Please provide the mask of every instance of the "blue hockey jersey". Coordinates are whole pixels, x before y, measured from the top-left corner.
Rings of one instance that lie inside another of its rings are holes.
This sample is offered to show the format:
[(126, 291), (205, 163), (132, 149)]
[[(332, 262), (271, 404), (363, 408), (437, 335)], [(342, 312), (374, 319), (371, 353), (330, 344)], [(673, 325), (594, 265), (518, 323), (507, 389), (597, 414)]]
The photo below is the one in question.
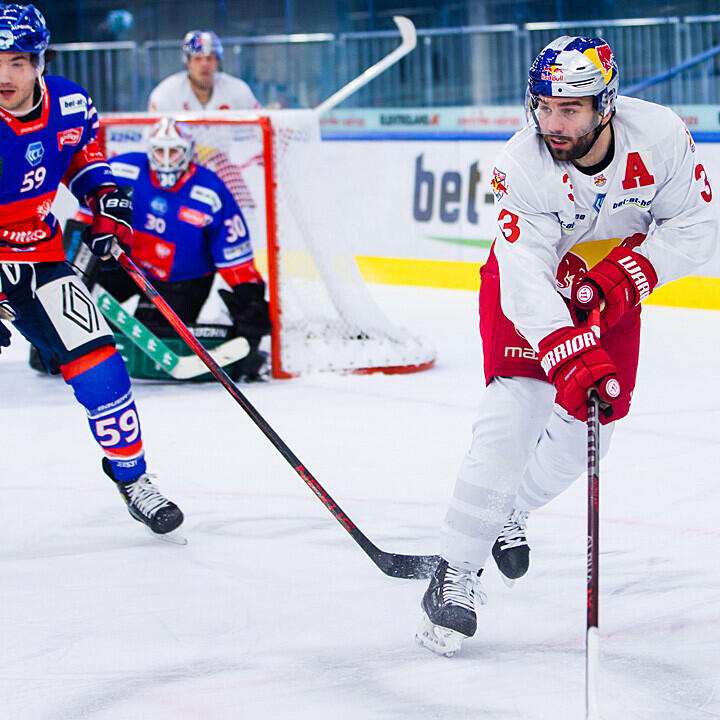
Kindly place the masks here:
[(50, 211), (60, 183), (64, 182), (79, 200), (98, 185), (115, 182), (97, 140), (98, 118), (96, 110), (87, 92), (78, 85), (62, 77), (46, 76), (40, 118), (26, 123), (21, 122), (14, 116), (0, 107), (0, 262), (37, 262), (61, 260), (65, 258), (58, 222)]
[(207, 168), (192, 163), (173, 188), (162, 188), (157, 182), (146, 155), (142, 153), (126, 153), (113, 157), (110, 164), (120, 186), (131, 186), (134, 209), (134, 237), (131, 255), (133, 260), (151, 276), (162, 281), (180, 281), (200, 277), (219, 270), (225, 277), (231, 276), (236, 268), (246, 267), (253, 278), (257, 275), (249, 232), (241, 211), (232, 195), (219, 177)]

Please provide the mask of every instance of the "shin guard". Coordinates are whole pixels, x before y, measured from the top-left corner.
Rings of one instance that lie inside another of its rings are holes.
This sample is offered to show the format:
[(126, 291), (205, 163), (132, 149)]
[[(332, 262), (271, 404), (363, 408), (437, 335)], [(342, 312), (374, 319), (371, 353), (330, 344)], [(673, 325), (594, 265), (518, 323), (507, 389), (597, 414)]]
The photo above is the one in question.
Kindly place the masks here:
[(85, 407), (91, 431), (111, 465), (114, 477), (120, 482), (131, 482), (146, 471), (140, 424), (128, 375), (121, 357), (113, 347), (108, 345), (97, 349), (61, 367), (64, 379), (72, 388), (79, 403)]

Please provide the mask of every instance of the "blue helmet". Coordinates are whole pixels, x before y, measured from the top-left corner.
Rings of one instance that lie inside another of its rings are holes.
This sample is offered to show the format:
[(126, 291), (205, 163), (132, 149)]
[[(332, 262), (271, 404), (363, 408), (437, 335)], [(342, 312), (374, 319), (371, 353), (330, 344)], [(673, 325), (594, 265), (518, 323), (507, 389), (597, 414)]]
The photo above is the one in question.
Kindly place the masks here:
[(618, 89), (618, 70), (614, 55), (608, 43), (601, 38), (597, 38), (562, 36), (553, 41), (542, 50), (533, 63), (529, 72), (527, 94), (528, 104), (536, 108), (538, 96), (561, 97), (576, 97), (593, 96), (595, 108), (602, 119), (613, 113)]
[(10, 51), (23, 52), (38, 55), (42, 58), (49, 42), (50, 34), (43, 15), (32, 5), (8, 4), (0, 3), (0, 51)]
[(223, 52), (223, 47), (221, 42), (217, 35), (212, 31), (208, 31), (194, 30), (187, 33), (184, 38), (182, 47), (184, 58), (186, 62), (191, 55), (208, 55), (215, 54), (218, 59), (221, 59)]

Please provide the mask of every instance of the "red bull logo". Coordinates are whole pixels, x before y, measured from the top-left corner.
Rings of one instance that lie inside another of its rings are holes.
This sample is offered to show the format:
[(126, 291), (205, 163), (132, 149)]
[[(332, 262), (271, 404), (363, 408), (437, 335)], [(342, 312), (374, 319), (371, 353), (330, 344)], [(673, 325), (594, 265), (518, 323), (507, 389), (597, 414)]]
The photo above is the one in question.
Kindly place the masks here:
[(558, 267), (556, 275), (556, 286), (558, 290), (567, 289), (571, 288), (575, 279), (583, 276), (589, 270), (586, 261), (581, 257), (572, 252), (568, 252), (562, 259)]
[(598, 175), (593, 178), (593, 182), (596, 187), (602, 187), (606, 184), (607, 180), (606, 176), (603, 175), (603, 174), (599, 174), (601, 175)]
[(562, 68), (558, 66), (553, 64), (545, 68), (541, 72), (541, 80), (553, 82), (561, 81), (564, 79), (563, 70)]
[(506, 181), (506, 173), (499, 171), (496, 167), (493, 170), (493, 176), (491, 180), (491, 184), (494, 195), (499, 200), (508, 193)]
[(608, 74), (612, 72), (614, 65), (614, 57), (611, 48), (606, 43), (597, 47), (596, 49), (599, 60), (605, 73)]

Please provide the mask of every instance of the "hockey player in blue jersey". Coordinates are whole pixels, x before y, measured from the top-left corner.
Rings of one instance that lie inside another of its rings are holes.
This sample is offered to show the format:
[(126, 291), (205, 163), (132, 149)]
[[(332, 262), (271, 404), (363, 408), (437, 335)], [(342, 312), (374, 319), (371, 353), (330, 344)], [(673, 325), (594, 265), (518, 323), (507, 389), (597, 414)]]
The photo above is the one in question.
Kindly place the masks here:
[(102, 468), (117, 486), (132, 516), (158, 534), (169, 533), (181, 524), (184, 516), (177, 506), (164, 497), (148, 477), (140, 425), (127, 372), (115, 348), (113, 335), (87, 292), (65, 260), (61, 231), (50, 209), (61, 181), (95, 212), (87, 243), (94, 254), (111, 263), (110, 248), (115, 241), (126, 247), (132, 243), (132, 204), (117, 184), (97, 142), (98, 115), (85, 89), (62, 77), (43, 76), (45, 52), (50, 34), (41, 13), (32, 5), (0, 4), (0, 245), (0, 345), (8, 345), (11, 337), (3, 322), (11, 321), (19, 332), (38, 348), (46, 366), (60, 373), (86, 411), (91, 430), (103, 453)]
[[(242, 213), (230, 191), (214, 172), (193, 162), (194, 141), (187, 125), (165, 117), (152, 128), (146, 153), (136, 152), (115, 156), (111, 161), (112, 173), (134, 199), (134, 237), (130, 257), (149, 277), (153, 285), (186, 324), (194, 324), (209, 294), (216, 272), (220, 274), (230, 288), (218, 290), (234, 322), (229, 335), (246, 337), (251, 348), (249, 354), (227, 370), (232, 377), (256, 378), (265, 358), (258, 350), (259, 341), (272, 330), (265, 295), (265, 284), (255, 265), (250, 235)], [(98, 273), (97, 281), (121, 302), (138, 292), (135, 284), (122, 270)], [(174, 337), (175, 333), (153, 304), (142, 295), (134, 316), (158, 335)]]

